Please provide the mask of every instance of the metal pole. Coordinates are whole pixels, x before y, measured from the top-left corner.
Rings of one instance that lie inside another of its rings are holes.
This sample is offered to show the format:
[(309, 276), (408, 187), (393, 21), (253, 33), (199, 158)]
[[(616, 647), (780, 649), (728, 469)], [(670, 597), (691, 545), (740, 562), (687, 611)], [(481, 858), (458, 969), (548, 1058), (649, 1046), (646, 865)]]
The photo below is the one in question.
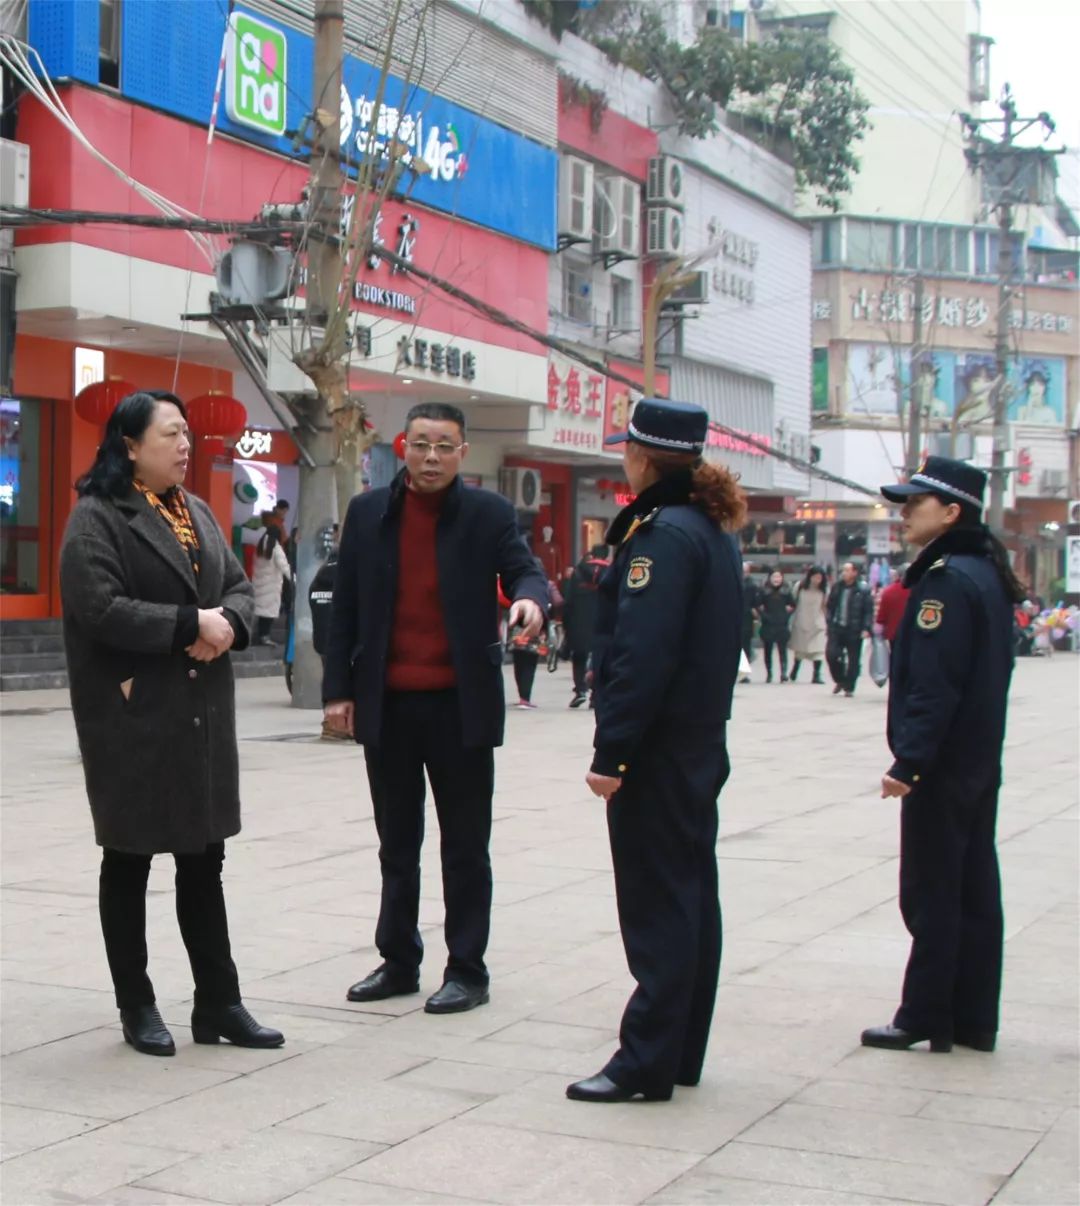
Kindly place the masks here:
[(910, 386), (909, 435), (907, 465), (909, 474), (915, 472), (921, 463), (922, 425), (923, 399), (921, 395), (921, 385), (918, 385), (917, 367), (922, 350), (923, 324), (924, 281), (921, 275), (915, 277), (913, 329), (913, 338), (910, 354)]
[(998, 284), (998, 308), (995, 349), (997, 379), (994, 390), (993, 415), (993, 438), (990, 486), (989, 526), (1000, 535), (1004, 525), (1004, 503), (1006, 487), (1006, 458), (1008, 439), (1007, 416), (1008, 391), (1007, 383), (1009, 341), (1009, 323), (1011, 311), (1012, 239), (1012, 205), (1004, 200), (998, 208), (999, 227)]

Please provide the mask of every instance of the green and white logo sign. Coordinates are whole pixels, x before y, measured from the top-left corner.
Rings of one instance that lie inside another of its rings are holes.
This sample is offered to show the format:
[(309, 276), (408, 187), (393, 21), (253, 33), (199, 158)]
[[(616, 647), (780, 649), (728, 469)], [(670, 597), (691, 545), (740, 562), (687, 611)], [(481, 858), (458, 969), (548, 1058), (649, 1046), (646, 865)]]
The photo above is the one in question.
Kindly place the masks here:
[(228, 42), (226, 97), (226, 111), (232, 120), (266, 134), (279, 135), (284, 133), (286, 122), (286, 39), (283, 31), (243, 13), (234, 12), (230, 19), (230, 36)]

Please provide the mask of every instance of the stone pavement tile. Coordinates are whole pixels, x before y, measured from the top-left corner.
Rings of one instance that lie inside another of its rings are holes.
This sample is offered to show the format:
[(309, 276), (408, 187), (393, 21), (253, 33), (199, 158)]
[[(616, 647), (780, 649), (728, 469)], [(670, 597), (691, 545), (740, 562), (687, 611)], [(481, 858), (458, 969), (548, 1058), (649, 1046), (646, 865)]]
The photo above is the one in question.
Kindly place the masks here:
[(487, 1200), (478, 1198), (468, 1199), (449, 1195), (383, 1185), (339, 1176), (315, 1183), (298, 1193), (282, 1199), (277, 1206), (463, 1206), (467, 1202), (481, 1203)]
[(112, 991), (103, 992), (80, 989), (66, 989), (4, 978), (0, 1016), (0, 1050), (6, 1055), (98, 1028), (105, 1020), (115, 1020), (117, 1016)]
[(516, 1023), (488, 1036), (491, 1043), (518, 1043), (540, 1048), (560, 1049), (566, 1051), (593, 1051), (601, 1044), (611, 1042), (614, 1036), (611, 1029), (575, 1025), (526, 1020)]
[(378, 1145), (275, 1128), (249, 1136), (233, 1146), (189, 1157), (155, 1174), (137, 1179), (138, 1186), (153, 1191), (159, 1190), (231, 1204), (257, 1204), (274, 1202), (353, 1166), (381, 1149)]
[(218, 1206), (215, 1199), (194, 1197), (144, 1189), (134, 1185), (124, 1185), (113, 1188), (94, 1198), (88, 1199), (89, 1202), (101, 1203), (105, 1206)]
[[(867, 1083), (852, 1081), (822, 1079), (809, 1084), (792, 1099), (797, 1104), (822, 1106), (890, 1115), (917, 1115), (924, 1111), (926, 1116), (930, 1117), (929, 1107), (940, 1097), (927, 1090), (902, 1089), (888, 1083)], [(946, 1116), (949, 1121), (980, 1121), (959, 1117)]]
[(537, 1131), (595, 1140), (624, 1143), (679, 1152), (708, 1155), (776, 1107), (776, 1101), (767, 1097), (739, 1096), (706, 1104), (696, 1089), (676, 1088), (672, 1101), (661, 1103), (638, 1102), (602, 1107), (567, 1100), (565, 1093), (568, 1078), (545, 1075), (518, 1089), (474, 1109), (465, 1121), (530, 1131)]
[(96, 1130), (5, 1161), (2, 1167), (3, 1201), (17, 1206), (56, 1201), (82, 1202), (167, 1167), (181, 1158), (177, 1152), (150, 1146), (117, 1143)]
[(891, 1052), (860, 1047), (835, 1067), (832, 1078), (878, 1082), (884, 1080), (901, 1087), (1055, 1103), (1064, 1108), (1076, 1101), (1077, 1074), (1075, 1061), (1047, 1060), (1040, 1049), (1004, 1045), (993, 1054), (979, 1053), (956, 1047), (949, 1056), (933, 1055), (924, 1049), (907, 1052)]
[(935, 1093), (918, 1112), (919, 1117), (1038, 1132), (1042, 1134), (1050, 1130), (1064, 1111), (1059, 1103), (1038, 1102), (1002, 1097), (990, 1097), (980, 1094)]
[(995, 1199), (995, 1206), (1070, 1206), (1080, 1199), (1080, 1113), (1074, 1108), (1065, 1112), (1036, 1146)]
[(574, 1048), (533, 1046), (528, 1043), (498, 1042), (494, 1037), (476, 1040), (454, 1052), (456, 1061), (513, 1069), (528, 1070), (535, 1074), (550, 1073), (578, 1078), (590, 1075), (607, 1062), (618, 1044), (613, 1030), (609, 1039), (602, 1042), (591, 1050)]
[(406, 1084), (399, 1079), (380, 1084), (374, 1091), (370, 1085), (358, 1085), (355, 1090), (326, 1104), (293, 1116), (279, 1124), (279, 1128), (362, 1140), (382, 1144), (396, 1144), (449, 1119), (474, 1109), (484, 1096), (460, 1091), (441, 1090)]
[(411, 1086), (415, 1085), (462, 1092), (481, 1097), (494, 1097), (511, 1091), (536, 1078), (537, 1072), (516, 1067), (503, 1067), (445, 1059), (432, 1059), (403, 1072), (389, 1083)]
[(736, 1140), (702, 1162), (694, 1171), (701, 1174), (757, 1182), (791, 1185), (791, 1206), (802, 1204), (802, 1189), (874, 1196), (911, 1203), (933, 1203), (942, 1206), (985, 1206), (1005, 1180), (1002, 1176), (973, 1171), (953, 1165), (939, 1166), (765, 1146)]
[(0, 1107), (0, 1160), (5, 1160), (52, 1144), (60, 1140), (67, 1139), (103, 1125), (101, 1119), (43, 1109), (36, 1109), (3, 1103)]
[(647, 1200), (650, 1206), (678, 1206), (695, 1204), (728, 1203), (743, 1206), (874, 1206), (880, 1203), (895, 1202), (899, 1199), (856, 1193), (847, 1193), (833, 1189), (811, 1189), (783, 1184), (718, 1176), (694, 1170), (677, 1179), (659, 1193)]
[(787, 1103), (739, 1136), (741, 1142), (873, 1159), (913, 1162), (934, 1167), (956, 1166), (979, 1172), (1006, 1175), (1014, 1171), (1039, 1138), (1027, 1131), (901, 1116), (893, 1117), (860, 1111)]
[(360, 1179), (411, 1189), (445, 1193), (471, 1199), (483, 1198), (502, 1203), (629, 1203), (643, 1200), (695, 1164), (696, 1156), (621, 1143), (598, 1143), (567, 1136), (508, 1129), (504, 1127), (457, 1120), (427, 1132), (369, 1159), (355, 1171)]
[(534, 1021), (586, 1026), (603, 1021), (609, 1021), (613, 1029), (622, 1013), (633, 986), (628, 973), (621, 977), (601, 983), (595, 987), (566, 998), (552, 1005), (536, 1009), (531, 1016)]

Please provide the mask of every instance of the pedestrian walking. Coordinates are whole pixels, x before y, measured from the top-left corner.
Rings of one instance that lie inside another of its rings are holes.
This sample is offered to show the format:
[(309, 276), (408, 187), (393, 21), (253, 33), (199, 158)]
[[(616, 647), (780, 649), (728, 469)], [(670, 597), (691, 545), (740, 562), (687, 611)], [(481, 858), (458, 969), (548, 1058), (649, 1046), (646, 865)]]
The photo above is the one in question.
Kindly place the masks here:
[(788, 646), (791, 618), (795, 608), (795, 601), (791, 591), (785, 584), (784, 576), (781, 570), (775, 569), (769, 574), (765, 585), (759, 593), (760, 630), (766, 671), (766, 683), (773, 682), (773, 652), (777, 652), (781, 683), (788, 682)]
[(588, 699), (587, 671), (596, 625), (599, 581), (609, 564), (606, 544), (596, 543), (578, 563), (566, 584), (563, 623), (566, 642), (571, 654), (573, 681), (573, 692), (569, 707), (580, 708)]
[(601, 582), (594, 652), (595, 753), (586, 783), (606, 802), (619, 920), (629, 968), (637, 984), (623, 1015), (618, 1050), (600, 1073), (566, 1088), (570, 1099), (592, 1102), (670, 1099), (674, 1086), (699, 1083), (713, 1010), (721, 954), (721, 921), (716, 867), (717, 798), (730, 772), (725, 736), (740, 656), (741, 586), (737, 544), (727, 533), (742, 526), (746, 502), (730, 472), (701, 460), (708, 427), (708, 412), (696, 406), (644, 398), (635, 407), (628, 432), (609, 437), (607, 443), (623, 441), (625, 474), (637, 499), (619, 513), (606, 537), (617, 553)]
[(257, 623), (254, 645), (272, 645), (270, 631), (281, 610), (283, 585), (291, 576), (290, 566), (283, 546), (280, 530), (276, 523), (268, 522), (256, 546), (252, 576), (255, 595), (255, 612)]
[(791, 681), (796, 681), (802, 661), (811, 661), (813, 665), (812, 684), (823, 685), (822, 664), (826, 649), (827, 619), (826, 615), (827, 583), (825, 572), (820, 566), (811, 566), (797, 589), (791, 630), (790, 647), (794, 658), (791, 673)]
[(755, 627), (759, 619), (760, 590), (752, 575), (750, 563), (744, 562), (742, 566), (743, 576), (741, 646), (748, 665), (753, 662), (753, 641), (755, 633)]
[(826, 653), (830, 671), (835, 683), (833, 694), (844, 693), (848, 698), (853, 695), (861, 666), (862, 642), (870, 638), (873, 612), (873, 601), (868, 587), (860, 578), (857, 567), (851, 562), (846, 562), (841, 568), (840, 577), (830, 591), (826, 607), (828, 631)]
[(280, 1032), (259, 1025), (243, 1006), (231, 950), (221, 876), (226, 840), (241, 829), (233, 677), (228, 650), (245, 648), (254, 616), (253, 591), (207, 504), (182, 489), (191, 444), (184, 407), (178, 398), (165, 392), (137, 392), (122, 399), (108, 421), (94, 463), (75, 485), (79, 498), (69, 520), (59, 555), (64, 637), (73, 712), (97, 844), (102, 847), (99, 905), (105, 947), (125, 1041), (143, 1054), (174, 1056), (175, 1042), (160, 1016), (148, 970), (145, 895), (152, 857), (172, 853), (176, 866), (176, 912), (194, 977), (193, 1037), (197, 1043), (216, 1043), (223, 1038), (241, 1047), (277, 1047), (285, 1040)]
[[(535, 710), (537, 706), (531, 699), (540, 656), (547, 656), (546, 633), (531, 635), (521, 629), (515, 630), (508, 625), (508, 643), (511, 653), (513, 673), (519, 699), (515, 707), (519, 710)], [(513, 606), (512, 601), (505, 596), (500, 588), (498, 593), (500, 608), (508, 612)], [(545, 567), (540, 557), (534, 557), (535, 567), (539, 573), (546, 575)], [(552, 582), (548, 580), (547, 585), (550, 598)]]
[(932, 1051), (949, 1052), (954, 1042), (988, 1052), (996, 1046), (1002, 966), (1003, 920), (995, 831), (1008, 691), (1013, 663), (1013, 606), (1025, 597), (1003, 546), (981, 521), (986, 475), (972, 466), (949, 458), (929, 457), (907, 483), (881, 488), (888, 501), (902, 503), (903, 539), (920, 550), (904, 579), (911, 594), (893, 645), (887, 733), (894, 762), (882, 779), (882, 798), (901, 798), (900, 847), (900, 909), (912, 941), (899, 1008), (891, 1024), (863, 1031), (863, 1045), (903, 1050), (928, 1039)]
[(375, 939), (383, 964), (348, 990), (349, 1001), (364, 1002), (417, 992), (423, 948), (418, 928), (421, 848), (424, 830), (425, 770), (430, 780), (440, 827), (446, 938), (449, 956), (442, 987), (425, 1003), (427, 1013), (469, 1010), (489, 1000), (489, 974), (484, 958), (489, 936), (492, 880), (489, 850), (494, 779), (494, 748), (502, 743), (505, 718), (497, 581), (512, 601), (508, 622), (532, 637), (543, 628), (547, 583), (518, 531), (514, 509), (504, 497), (481, 489), (466, 489), (459, 475), (468, 448), (464, 415), (454, 406), (426, 402), (410, 409), (405, 429), (405, 467), (390, 486), (356, 496), (350, 504), (342, 534), (323, 687), (325, 721), (363, 745), (379, 843), (382, 895)]
[(882, 590), (877, 607), (876, 622), (881, 628), (882, 634), (891, 647), (894, 641), (905, 610), (910, 591), (903, 580), (908, 567), (903, 567), (899, 570), (893, 570), (894, 579)]

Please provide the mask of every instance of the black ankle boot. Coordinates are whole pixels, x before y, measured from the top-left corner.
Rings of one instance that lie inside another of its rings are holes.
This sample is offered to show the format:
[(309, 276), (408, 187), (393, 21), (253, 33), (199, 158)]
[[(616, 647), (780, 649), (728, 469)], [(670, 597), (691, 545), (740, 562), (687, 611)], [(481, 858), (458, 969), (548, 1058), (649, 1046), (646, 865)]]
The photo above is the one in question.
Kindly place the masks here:
[(165, 1025), (155, 1004), (151, 1004), (129, 1009), (121, 1009), (120, 1014), (124, 1040), (141, 1053), (162, 1056), (175, 1056), (175, 1044), (171, 1034)]
[(253, 1048), (279, 1048), (285, 1041), (282, 1032), (259, 1025), (242, 1003), (212, 1008), (197, 1007), (193, 1010), (191, 1019), (194, 1042), (202, 1044), (215, 1044), (224, 1039), (237, 1046)]
[(790, 676), (790, 681), (794, 683), (797, 680), (801, 661), (796, 659), (793, 664)]
[(824, 681), (822, 675), (821, 663), (815, 663), (814, 672), (812, 680), (812, 685), (824, 685)]

